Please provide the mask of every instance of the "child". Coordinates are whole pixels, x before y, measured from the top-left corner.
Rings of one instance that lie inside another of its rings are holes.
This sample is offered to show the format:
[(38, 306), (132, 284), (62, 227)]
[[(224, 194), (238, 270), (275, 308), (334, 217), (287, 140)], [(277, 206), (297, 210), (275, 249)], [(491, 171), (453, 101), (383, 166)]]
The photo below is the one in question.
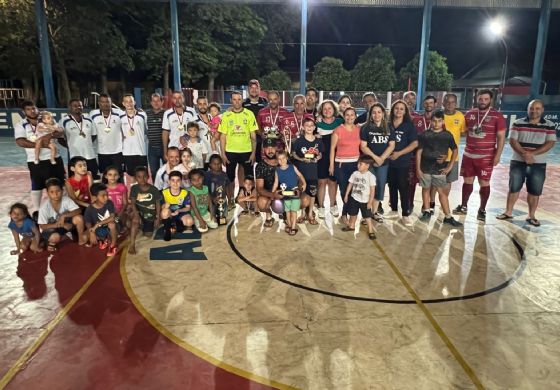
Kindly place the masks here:
[(115, 208), (113, 203), (109, 198), (106, 185), (102, 183), (94, 183), (91, 188), (91, 193), (94, 200), (87, 208), (84, 215), (86, 225), (89, 230), (89, 240), (91, 245), (99, 244), (99, 249), (103, 250), (109, 246), (107, 254), (108, 257), (114, 256), (117, 252), (117, 238), (118, 232), (115, 220)]
[[(299, 231), (295, 228), (297, 220), (297, 212), (299, 211), (301, 203), (299, 198), (300, 188), (302, 192), (306, 190), (306, 180), (296, 167), (288, 163), (288, 155), (286, 151), (281, 151), (277, 153), (278, 167), (276, 168), (274, 184), (272, 190), (273, 193), (279, 191), (282, 197), (284, 206), (284, 210), (286, 214), (286, 225), (285, 232), (292, 236)], [(298, 188), (298, 179), (300, 185)]]
[[(438, 194), (441, 206), (445, 214), (443, 221), (444, 224), (448, 224), (454, 227), (459, 227), (463, 225), (453, 218), (450, 211), (448, 197), (446, 192), (446, 188), (448, 184), (446, 176), (452, 169), (458, 152), (458, 149), (452, 134), (443, 128), (444, 124), (444, 114), (442, 110), (436, 110), (432, 115), (430, 128), (419, 137), (419, 146), (417, 152), (416, 164), (417, 176), (420, 182), (422, 189), (423, 206), (420, 221), (425, 222), (429, 221), (431, 217), (430, 208), (430, 188), (434, 187)], [(439, 163), (441, 156), (447, 156), (449, 148), (453, 151), (450, 162), (443, 161)]]
[(189, 192), (193, 195), (191, 199), (192, 205), (191, 213), (194, 212), (195, 222), (196, 226), (200, 233), (204, 233), (208, 231), (208, 228), (214, 229), (218, 227), (216, 220), (215, 222), (213, 203), (210, 199), (208, 187), (203, 184), (204, 180), (204, 170), (196, 169), (189, 173), (189, 178), (192, 185)]
[(221, 112), (221, 108), (219, 104), (215, 102), (211, 102), (209, 106), (209, 110), (211, 117), (210, 123), (211, 141), (210, 139), (211, 149), (212, 153), (220, 154), (219, 143), (220, 145), (220, 135), (218, 131), (218, 128), (221, 121), (221, 117), (220, 112)]
[(87, 171), (87, 162), (85, 158), (80, 156), (75, 156), (69, 160), (70, 176), (66, 181), (65, 185), (68, 195), (75, 203), (84, 208), (87, 208), (91, 202), (90, 188), (93, 183), (92, 174)]
[(132, 213), (132, 218), (130, 242), (128, 254), (136, 254), (135, 243), (135, 239), (140, 226), (145, 237), (151, 237), (154, 230), (159, 228), (161, 208), (161, 193), (156, 187), (148, 183), (148, 168), (144, 166), (136, 167), (135, 178), (137, 184), (131, 187), (130, 194)]
[(257, 195), (254, 178), (250, 175), (245, 177), (243, 186), (239, 190), (236, 201), (240, 206), (242, 210), (241, 214), (245, 215), (251, 213), (249, 212), (254, 212), (255, 216), (261, 214), (258, 212), (256, 207)]
[(58, 178), (52, 178), (47, 180), (45, 184), (47, 192), (48, 198), (41, 206), (39, 211), (38, 222), (43, 237), (47, 242), (47, 250), (54, 253), (57, 249), (57, 245), (61, 240), (65, 234), (75, 229), (78, 235), (78, 241), (79, 245), (86, 245), (88, 241), (87, 235), (85, 233), (84, 220), (81, 214), (80, 207), (69, 197), (63, 194), (63, 184)]
[(62, 129), (57, 125), (51, 112), (44, 111), (40, 113), (41, 120), (38, 124), (35, 133), (32, 137), (31, 141), (35, 142), (35, 164), (39, 164), (41, 148), (48, 147), (51, 153), (50, 158), (51, 164), (56, 165), (57, 146), (55, 141), (52, 137), (48, 141), (44, 137), (58, 131), (62, 131)]
[(187, 190), (181, 187), (182, 181), (182, 174), (177, 171), (172, 171), (169, 175), (169, 187), (163, 190), (162, 193), (164, 204), (161, 210), (161, 221), (164, 227), (164, 241), (171, 241), (171, 236), (174, 231), (183, 231), (185, 227), (191, 227), (194, 223), (192, 216), (189, 213), (191, 209), (191, 199)]
[(363, 219), (365, 219), (368, 229), (368, 235), (371, 240), (377, 239), (372, 219), (373, 215), (372, 210), (375, 193), (376, 177), (368, 170), (373, 163), (370, 157), (366, 156), (361, 156), (358, 160), (358, 170), (353, 172), (349, 179), (349, 183), (344, 197), (344, 201), (347, 205), (347, 209), (349, 217), (347, 224), (341, 229), (344, 231), (355, 231), (355, 224), (357, 219), (358, 211), (360, 211)]
[(125, 228), (129, 225), (128, 220), (128, 191), (126, 185), (119, 182), (120, 175), (117, 166), (109, 166), (105, 171), (103, 178), (107, 186), (107, 193), (115, 208), (115, 212), (116, 216), (115, 221), (120, 227)]
[(208, 187), (211, 198), (216, 211), (217, 213), (220, 202), (224, 205), (223, 209), (225, 218), (227, 215), (227, 205), (230, 194), (227, 193), (230, 182), (228, 176), (223, 170), (223, 161), (220, 155), (215, 154), (210, 157), (209, 164), (209, 170), (205, 172), (204, 184)]
[(183, 135), (180, 140), (181, 145), (181, 149), (187, 148), (191, 150), (191, 156), (194, 167), (201, 170), (204, 166), (208, 152), (207, 148), (204, 142), (200, 139), (198, 134), (200, 129), (198, 123), (194, 122), (189, 122), (187, 125), (187, 134)]
[(315, 196), (317, 195), (318, 181), (318, 161), (321, 160), (324, 149), (322, 140), (315, 137), (315, 122), (312, 118), (306, 117), (303, 121), (303, 136), (296, 139), (292, 147), (292, 156), (295, 161), (296, 166), (302, 174), (306, 182), (306, 191), (302, 195), (301, 199), (303, 214), (298, 220), (298, 223), (303, 223), (306, 218), (311, 225), (317, 225), (318, 223), (315, 218), (313, 207), (315, 203)]
[(192, 160), (192, 153), (189, 148), (185, 148), (180, 151), (180, 157), (181, 163), (177, 166), (174, 169), (182, 173), (182, 187), (188, 190), (191, 185), (188, 176), (190, 171), (195, 168), (194, 164)]
[(43, 251), (40, 245), (40, 233), (38, 228), (29, 214), (27, 206), (21, 203), (15, 203), (10, 208), (9, 216), (11, 217), (8, 226), (11, 229), (16, 246), (16, 250), (11, 250), (10, 255), (18, 255), (30, 249), (36, 253)]

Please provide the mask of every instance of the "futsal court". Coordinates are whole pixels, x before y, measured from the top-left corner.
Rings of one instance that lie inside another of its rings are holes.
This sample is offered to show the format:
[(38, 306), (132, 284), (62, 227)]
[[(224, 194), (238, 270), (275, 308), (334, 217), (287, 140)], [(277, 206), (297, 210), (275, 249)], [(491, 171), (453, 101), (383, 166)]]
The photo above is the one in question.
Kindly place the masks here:
[[(138, 238), (136, 255), (127, 255), (127, 239), (121, 240), (119, 254), (108, 259), (96, 248), (82, 248), (68, 239), (51, 258), (46, 253), (9, 256), (14, 241), (7, 227), (9, 205), (17, 200), (30, 204), (28, 170), (23, 164), (23, 153), (11, 138), (1, 138), (1, 221), (5, 231), (0, 237), (1, 258), (0, 305), (0, 353), (1, 389), (295, 389), (560, 389), (560, 243), (559, 146), (550, 153), (545, 187), (537, 215), (543, 225), (535, 229), (525, 222), (527, 208), (524, 191), (516, 207), (513, 222), (494, 219), (504, 208), (508, 185), (509, 145), (494, 175), (486, 225), (476, 220), (477, 188), (471, 198), (464, 228), (454, 230), (442, 225), (438, 207), (429, 224), (416, 221), (421, 204), (419, 187), (416, 192), (414, 227), (407, 227), (398, 219), (387, 219), (377, 227), (377, 241), (369, 240), (364, 227), (355, 232), (345, 232), (330, 215), (315, 226), (301, 224), (297, 236), (289, 237), (280, 223), (265, 229), (261, 217), (247, 216), (233, 217), (228, 225), (206, 234), (183, 233), (166, 243), (158, 232), (154, 239)], [(459, 203), (460, 184), (453, 184), (451, 206)]]

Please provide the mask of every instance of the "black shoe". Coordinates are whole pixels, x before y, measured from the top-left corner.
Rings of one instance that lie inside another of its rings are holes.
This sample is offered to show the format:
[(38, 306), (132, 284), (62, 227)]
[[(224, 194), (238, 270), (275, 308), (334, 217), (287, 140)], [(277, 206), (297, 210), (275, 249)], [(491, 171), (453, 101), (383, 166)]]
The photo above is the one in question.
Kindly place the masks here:
[(164, 231), (163, 240), (166, 241), (170, 241), (171, 239), (171, 229), (167, 228), (165, 228)]
[(484, 222), (486, 221), (486, 211), (484, 210), (479, 209), (477, 215), (477, 220)]
[(460, 227), (464, 225), (460, 222), (456, 220), (451, 216), (448, 217), (446, 217), (443, 219), (443, 223), (446, 224), (450, 225), (454, 227)]
[(429, 207), (429, 211), (431, 215), (434, 215), (435, 211), (435, 202), (430, 202)]
[(384, 210), (381, 203), (379, 203), (377, 213), (381, 215), (384, 215)]
[(431, 215), (432, 215), (428, 210), (424, 210), (422, 214), (419, 218), (420, 221), (423, 222), (427, 222), (431, 219)]
[(466, 215), (467, 213), (467, 208), (466, 206), (458, 205), (452, 212), (454, 213), (452, 214)]

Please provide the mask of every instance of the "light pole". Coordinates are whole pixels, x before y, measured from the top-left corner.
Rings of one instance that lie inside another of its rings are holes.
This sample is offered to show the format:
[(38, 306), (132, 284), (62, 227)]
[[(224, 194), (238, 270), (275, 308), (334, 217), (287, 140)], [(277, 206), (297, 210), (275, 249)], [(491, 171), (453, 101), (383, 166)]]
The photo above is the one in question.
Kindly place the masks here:
[(506, 79), (507, 75), (508, 57), (509, 53), (508, 46), (504, 38), (506, 30), (506, 25), (504, 21), (499, 18), (495, 18), (488, 23), (488, 29), (492, 35), (500, 41), (504, 48), (505, 56), (504, 63), (502, 67), (500, 82), (500, 91), (498, 103), (498, 108), (501, 108), (501, 104), (503, 99), (503, 91), (505, 87)]

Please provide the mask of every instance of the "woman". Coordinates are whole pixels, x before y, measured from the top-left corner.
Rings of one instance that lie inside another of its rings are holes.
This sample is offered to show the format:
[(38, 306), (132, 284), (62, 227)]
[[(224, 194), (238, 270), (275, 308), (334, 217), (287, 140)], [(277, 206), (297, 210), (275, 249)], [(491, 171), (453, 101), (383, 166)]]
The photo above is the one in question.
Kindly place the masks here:
[[(336, 128), (332, 135), (329, 160), (329, 173), (335, 176), (339, 186), (341, 197), (344, 198), (348, 185), (348, 181), (353, 172), (357, 170), (357, 162), (360, 155), (360, 128), (354, 123), (357, 116), (354, 107), (347, 107), (343, 113), (344, 119), (344, 123)], [(346, 203), (344, 203), (342, 210), (343, 225), (346, 225), (347, 217)]]
[(345, 94), (339, 97), (338, 102), (338, 110), (339, 114), (338, 117), (342, 119), (343, 122), (344, 120), (343, 114), (346, 109), (347, 108), (352, 106), (352, 101), (350, 96)]
[(330, 210), (333, 217), (338, 217), (338, 210), (336, 204), (336, 178), (331, 174), (329, 174), (329, 168), (331, 144), (331, 136), (335, 129), (344, 122), (338, 116), (338, 111), (337, 104), (331, 100), (324, 100), (320, 105), (318, 111), (321, 119), (316, 123), (317, 131), (317, 137), (321, 138), (325, 152), (318, 164), (318, 190), (317, 194), (318, 206), (318, 214), (319, 218), (324, 218), (325, 214), (324, 201), (327, 189), (328, 189), (330, 202)]
[(391, 217), (398, 215), (398, 197), (400, 196), (403, 223), (407, 226), (412, 226), (410, 219), (409, 191), (408, 172), (412, 154), (418, 145), (417, 133), (411, 119), (408, 106), (403, 100), (396, 100), (391, 107), (389, 126), (395, 137), (395, 147), (393, 152), (389, 157), (389, 170), (388, 179), (390, 194)]
[(379, 203), (383, 201), (385, 188), (389, 170), (389, 164), (387, 160), (395, 148), (395, 133), (390, 131), (385, 108), (382, 103), (377, 102), (371, 107), (368, 113), (369, 120), (362, 126), (360, 136), (361, 142), (360, 149), (362, 153), (371, 157), (375, 163), (370, 169), (376, 178), (376, 186), (373, 207), (375, 211), (374, 218), (377, 222), (382, 223), (383, 219), (382, 215), (377, 212)]

